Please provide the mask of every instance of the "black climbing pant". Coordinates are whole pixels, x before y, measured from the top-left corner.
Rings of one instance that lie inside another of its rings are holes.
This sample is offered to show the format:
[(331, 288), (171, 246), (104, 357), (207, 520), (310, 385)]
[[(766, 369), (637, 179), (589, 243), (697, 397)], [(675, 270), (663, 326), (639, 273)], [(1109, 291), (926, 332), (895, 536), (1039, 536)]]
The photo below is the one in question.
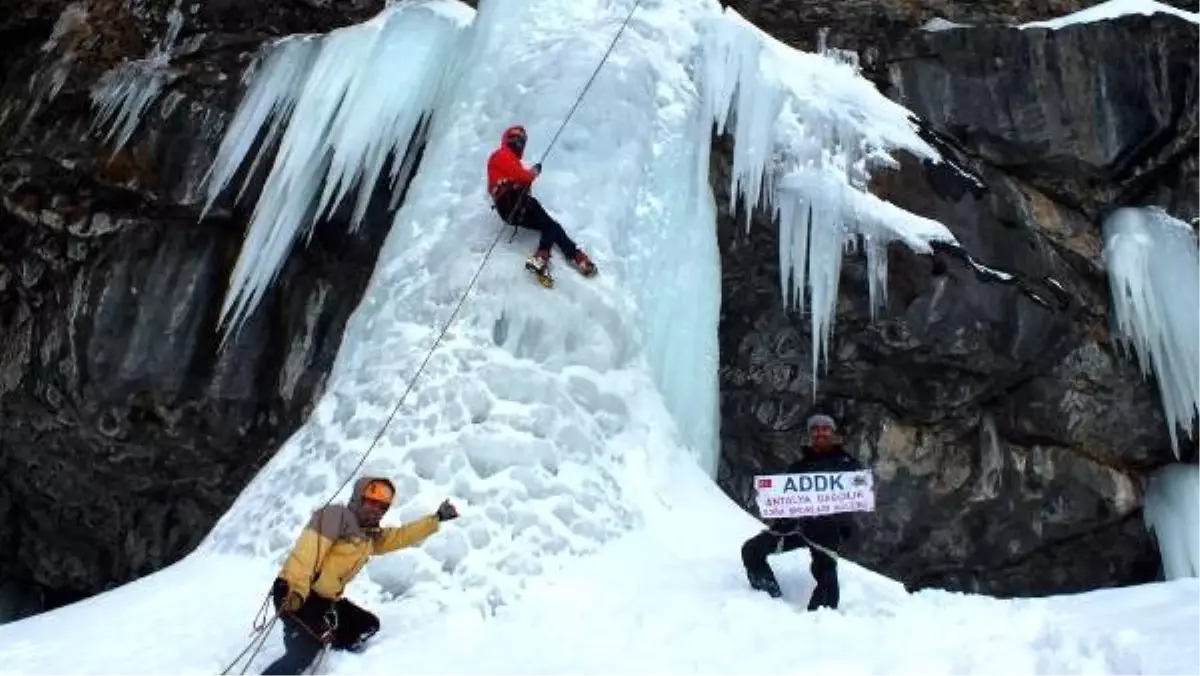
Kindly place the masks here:
[(503, 192), (496, 201), (496, 209), (501, 218), (510, 225), (524, 227), (541, 233), (538, 249), (549, 253), (553, 244), (557, 245), (568, 260), (573, 259), (577, 251), (577, 245), (566, 233), (560, 223), (550, 216), (536, 198), (523, 189), (510, 189)]
[[(780, 535), (765, 530), (745, 541), (741, 553), (747, 576), (753, 588), (763, 590), (776, 597), (780, 594), (777, 580), (767, 560), (769, 555), (779, 552), (786, 552), (809, 546), (806, 540), (798, 534)], [(816, 583), (808, 605), (808, 611), (823, 607), (837, 609), (840, 598), (836, 559), (818, 549), (810, 548), (811, 558), (810, 571)], [(832, 550), (839, 544), (836, 536), (826, 539), (833, 541), (817, 543)]]
[[(366, 641), (380, 629), (380, 622), (376, 616), (347, 600), (330, 601), (312, 593), (298, 611), (294, 614), (284, 612), (281, 616), (285, 653), (263, 671), (265, 675), (300, 674), (312, 664), (324, 645), (322, 637), (328, 635), (331, 649), (356, 651), (361, 649)], [(275, 593), (273, 599), (277, 612), (282, 601), (281, 594)]]

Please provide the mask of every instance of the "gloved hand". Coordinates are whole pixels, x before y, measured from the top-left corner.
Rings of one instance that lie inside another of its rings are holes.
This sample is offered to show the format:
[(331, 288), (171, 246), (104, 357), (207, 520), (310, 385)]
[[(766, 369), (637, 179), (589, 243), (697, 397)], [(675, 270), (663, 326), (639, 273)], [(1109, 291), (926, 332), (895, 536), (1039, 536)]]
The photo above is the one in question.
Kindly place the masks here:
[(542, 171), (542, 166), (540, 162), (533, 165), (531, 169), (531, 173), (536, 177), (539, 176)]
[(284, 610), (291, 613), (295, 613), (299, 611), (305, 602), (305, 597), (295, 590), (289, 590), (282, 606)]
[(436, 515), (439, 521), (443, 522), (457, 518), (458, 514), (457, 510), (453, 504), (447, 499), (441, 503), (436, 512)]
[(280, 610), (292, 613), (296, 612), (303, 606), (305, 599), (304, 595), (297, 590), (292, 590), (285, 580), (281, 578), (277, 578), (274, 584), (273, 594), (279, 601)]

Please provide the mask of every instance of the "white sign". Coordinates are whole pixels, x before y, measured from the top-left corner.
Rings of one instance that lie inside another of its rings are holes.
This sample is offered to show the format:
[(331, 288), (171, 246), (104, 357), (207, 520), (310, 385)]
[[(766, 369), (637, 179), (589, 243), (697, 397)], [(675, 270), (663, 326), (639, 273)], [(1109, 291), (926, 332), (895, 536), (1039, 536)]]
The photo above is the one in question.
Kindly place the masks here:
[(755, 480), (756, 498), (760, 518), (793, 518), (825, 515), (844, 512), (874, 511), (875, 503), (873, 479), (870, 469), (850, 472), (829, 472), (756, 476)]

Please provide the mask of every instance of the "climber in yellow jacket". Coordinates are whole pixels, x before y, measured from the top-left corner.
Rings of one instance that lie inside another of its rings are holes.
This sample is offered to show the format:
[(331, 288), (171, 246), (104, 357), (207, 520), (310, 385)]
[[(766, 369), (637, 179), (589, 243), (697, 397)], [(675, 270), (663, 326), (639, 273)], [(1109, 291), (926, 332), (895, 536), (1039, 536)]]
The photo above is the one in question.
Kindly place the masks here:
[(274, 583), (272, 597), (283, 624), (286, 653), (265, 670), (263, 674), (298, 674), (308, 667), (326, 644), (335, 649), (358, 651), (380, 628), (378, 617), (342, 597), (345, 588), (372, 555), (382, 554), (418, 544), (438, 530), (441, 522), (456, 518), (458, 510), (446, 499), (435, 513), (396, 527), (380, 527), (380, 522), (395, 497), (395, 486), (386, 478), (364, 477), (355, 482), (351, 497), (345, 505), (330, 504), (315, 511), (286, 560)]

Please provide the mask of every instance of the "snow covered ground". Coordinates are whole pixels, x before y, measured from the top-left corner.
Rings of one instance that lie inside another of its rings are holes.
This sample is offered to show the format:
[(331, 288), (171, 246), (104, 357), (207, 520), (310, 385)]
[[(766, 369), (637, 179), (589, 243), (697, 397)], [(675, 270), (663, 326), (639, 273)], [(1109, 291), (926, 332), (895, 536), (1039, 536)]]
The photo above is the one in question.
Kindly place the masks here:
[[(761, 196), (781, 210), (783, 289), (810, 288), (812, 311), (827, 331), (845, 236), (863, 235), (874, 273), (886, 277), (879, 247), (896, 239), (919, 251), (948, 230), (869, 195), (861, 187), (895, 147), (930, 157), (902, 109), (883, 98), (845, 62), (788, 51), (705, 0), (645, 1), (556, 146), (535, 192), (601, 266), (598, 279), (580, 279), (555, 257), (559, 285), (550, 292), (532, 283), (520, 265), (534, 243), (527, 232), (509, 244), (507, 230), (414, 392), (373, 449), (364, 469), (396, 479), (400, 500), (385, 524), (427, 513), (446, 495), (464, 514), (423, 546), (373, 560), (348, 593), (381, 616), (385, 628), (364, 655), (332, 655), (326, 673), (1197, 673), (1200, 591), (1196, 579), (1054, 599), (1007, 601), (945, 593), (906, 594), (897, 583), (844, 561), (841, 610), (804, 613), (811, 586), (805, 553), (774, 557), (787, 598), (781, 602), (748, 590), (740, 565), (739, 546), (759, 525), (713, 485), (719, 275), (712, 198), (707, 186), (709, 124), (736, 109), (735, 186), (753, 201)], [(478, 13), (446, 0), (398, 4), (368, 24), (284, 43), (250, 95), (213, 170), (218, 184), (243, 160), (247, 139), (276, 112), (283, 151), (275, 162), (235, 279), (231, 318), (269, 282), (287, 243), (302, 236), (311, 202), (383, 169), (377, 162), (432, 110), (426, 153), (347, 333), (327, 390), (312, 416), (251, 483), (197, 551), (175, 566), (84, 602), (0, 627), (0, 673), (217, 673), (237, 654), (276, 569), (304, 521), (354, 471), (457, 302), (501, 225), (483, 197), (483, 162), (507, 125), (520, 122), (530, 130), (529, 160), (539, 159), (631, 4), (630, 0), (489, 0)], [(282, 650), (276, 635), (249, 670), (256, 673)]]
[[(812, 587), (804, 551), (772, 557), (786, 596), (778, 601), (747, 588), (737, 554), (741, 539), (756, 532), (756, 523), (714, 492), (705, 476), (680, 466), (669, 485), (660, 486), (662, 502), (647, 511), (646, 524), (592, 556), (575, 559), (529, 583), (521, 600), (485, 615), (470, 607), (445, 607), (427, 598), (388, 600), (376, 582), (364, 578), (351, 585), (351, 596), (379, 614), (384, 627), (365, 654), (330, 653), (323, 673), (360, 674), (1194, 674), (1200, 671), (1200, 580), (1192, 579), (1070, 596), (1004, 601), (978, 596), (931, 591), (908, 595), (897, 583), (845, 561), (841, 562), (842, 602), (840, 610), (809, 613), (803, 609)], [(248, 640), (249, 624), (273, 569), (260, 560), (234, 555), (197, 554), (172, 568), (88, 601), (0, 628), (0, 674), (215, 674), (224, 668)], [(247, 673), (257, 673), (283, 650), (280, 639), (273, 635)]]

